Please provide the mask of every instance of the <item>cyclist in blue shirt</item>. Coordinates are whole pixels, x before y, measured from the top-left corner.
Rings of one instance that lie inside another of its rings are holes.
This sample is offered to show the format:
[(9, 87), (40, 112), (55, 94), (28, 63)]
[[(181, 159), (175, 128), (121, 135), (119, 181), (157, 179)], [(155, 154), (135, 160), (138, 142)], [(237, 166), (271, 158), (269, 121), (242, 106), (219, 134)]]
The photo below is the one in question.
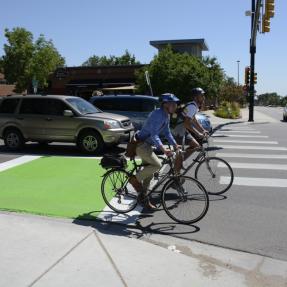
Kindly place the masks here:
[[(136, 149), (136, 154), (142, 159), (142, 163), (145, 165), (143, 169), (139, 171), (136, 175), (130, 178), (130, 182), (131, 184), (139, 194), (140, 198), (144, 198), (146, 192), (153, 177), (153, 174), (161, 168), (161, 162), (155, 153), (154, 154), (153, 146), (162, 151), (167, 156), (172, 156), (172, 151), (165, 148), (159, 136), (163, 135), (168, 141), (170, 145), (174, 146), (175, 150), (179, 148), (170, 130), (169, 124), (170, 118), (170, 114), (174, 113), (177, 107), (179, 100), (175, 95), (167, 93), (162, 95), (162, 103), (160, 108), (153, 111), (149, 116), (141, 130), (135, 135), (135, 139), (139, 142)], [(152, 205), (149, 200), (146, 199), (145, 206), (152, 209), (156, 207)]]

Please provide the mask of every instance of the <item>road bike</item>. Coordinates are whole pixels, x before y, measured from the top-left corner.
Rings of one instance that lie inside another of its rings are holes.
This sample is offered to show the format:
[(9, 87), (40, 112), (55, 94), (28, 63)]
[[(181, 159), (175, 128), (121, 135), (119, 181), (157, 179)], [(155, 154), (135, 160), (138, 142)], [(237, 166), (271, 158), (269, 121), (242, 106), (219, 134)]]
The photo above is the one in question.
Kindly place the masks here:
[[(219, 195), (224, 193), (228, 191), (231, 187), (233, 183), (234, 179), (234, 175), (232, 167), (224, 159), (217, 157), (213, 156), (209, 156), (208, 152), (210, 148), (209, 142), (209, 138), (205, 136), (203, 143), (197, 151), (198, 155), (185, 167), (183, 163), (182, 175), (193, 176), (204, 185), (208, 193), (214, 195)], [(186, 134), (183, 139), (182, 145), (183, 153), (184, 153), (185, 142), (186, 140)], [(193, 171), (194, 166), (196, 166), (194, 172)]]
[[(162, 167), (160, 171), (154, 174), (153, 185), (147, 192), (146, 198), (151, 198), (151, 194), (158, 194), (160, 203), (157, 207), (162, 206), (167, 215), (176, 222), (186, 224), (192, 224), (202, 219), (207, 213), (209, 206), (209, 199), (208, 194), (204, 186), (197, 180), (191, 177), (184, 175), (176, 175), (174, 169), (174, 157), (159, 157), (162, 162)], [(103, 176), (101, 187), (101, 191), (104, 201), (111, 209), (117, 213), (127, 213), (135, 209), (139, 202), (137, 193), (129, 183), (129, 178), (145, 166), (133, 159), (129, 167), (111, 167)]]

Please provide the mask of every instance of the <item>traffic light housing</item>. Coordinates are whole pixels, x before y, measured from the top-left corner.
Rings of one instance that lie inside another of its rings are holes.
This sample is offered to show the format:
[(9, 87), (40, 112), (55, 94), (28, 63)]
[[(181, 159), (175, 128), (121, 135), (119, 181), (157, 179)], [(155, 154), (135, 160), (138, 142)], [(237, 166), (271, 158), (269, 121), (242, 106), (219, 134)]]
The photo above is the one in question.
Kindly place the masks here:
[(270, 32), (270, 19), (274, 17), (275, 13), (275, 7), (274, 0), (265, 0), (265, 8), (264, 15), (262, 17), (262, 33), (265, 33)]
[(254, 82), (254, 84), (257, 84), (257, 73), (254, 73), (254, 78), (253, 76)]
[(266, 15), (263, 15), (262, 24), (262, 32), (265, 33), (270, 32), (270, 19), (267, 18)]
[(265, 5), (265, 15), (267, 19), (273, 18), (275, 14), (275, 7), (274, 0), (266, 0)]
[(246, 67), (245, 70), (245, 85), (248, 86), (249, 86), (250, 82), (250, 67)]

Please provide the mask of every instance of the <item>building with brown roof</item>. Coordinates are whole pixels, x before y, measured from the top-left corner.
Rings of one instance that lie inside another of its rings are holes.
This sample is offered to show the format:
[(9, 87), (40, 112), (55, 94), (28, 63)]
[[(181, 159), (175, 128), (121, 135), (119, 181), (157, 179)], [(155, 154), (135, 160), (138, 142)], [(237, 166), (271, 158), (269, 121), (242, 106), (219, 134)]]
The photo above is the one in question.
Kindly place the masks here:
[(5, 79), (4, 74), (0, 73), (0, 96), (5, 96), (13, 94), (14, 92), (15, 85), (11, 85), (7, 84), (6, 80)]

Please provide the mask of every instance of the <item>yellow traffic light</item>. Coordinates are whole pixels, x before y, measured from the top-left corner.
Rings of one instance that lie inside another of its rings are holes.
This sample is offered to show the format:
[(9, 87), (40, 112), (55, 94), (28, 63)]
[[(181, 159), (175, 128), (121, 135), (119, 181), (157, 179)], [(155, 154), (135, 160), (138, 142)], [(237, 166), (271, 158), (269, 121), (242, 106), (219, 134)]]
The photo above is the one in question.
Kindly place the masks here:
[(262, 22), (262, 33), (270, 32), (270, 22), (269, 18), (266, 17), (266, 15), (263, 15)]
[(245, 85), (248, 86), (250, 82), (250, 67), (246, 67), (245, 70)]
[(265, 5), (265, 15), (267, 19), (273, 18), (275, 14), (274, 10), (275, 10), (274, 0), (266, 0)]
[(254, 82), (254, 84), (257, 84), (257, 73), (254, 73), (254, 78), (253, 76)]

